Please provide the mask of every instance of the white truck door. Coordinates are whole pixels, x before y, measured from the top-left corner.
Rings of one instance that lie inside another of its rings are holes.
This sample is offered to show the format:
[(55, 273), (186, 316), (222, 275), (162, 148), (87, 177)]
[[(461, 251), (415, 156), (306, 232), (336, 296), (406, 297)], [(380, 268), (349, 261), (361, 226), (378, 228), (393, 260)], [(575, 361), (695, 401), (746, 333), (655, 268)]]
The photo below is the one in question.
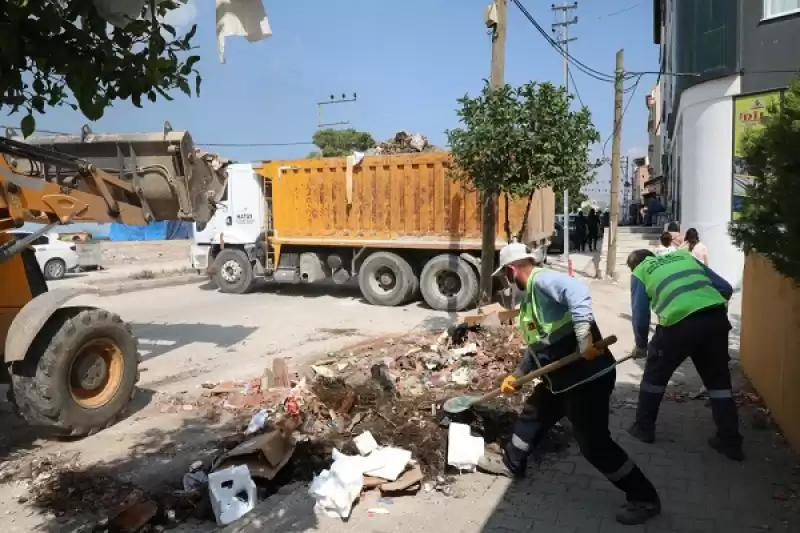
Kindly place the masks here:
[(264, 225), (264, 205), (265, 201), (261, 176), (255, 173), (251, 164), (235, 164), (228, 167), (229, 177), (228, 211), (224, 219), (224, 226), (221, 230), (224, 234), (225, 243), (236, 244), (254, 244), (263, 231)]

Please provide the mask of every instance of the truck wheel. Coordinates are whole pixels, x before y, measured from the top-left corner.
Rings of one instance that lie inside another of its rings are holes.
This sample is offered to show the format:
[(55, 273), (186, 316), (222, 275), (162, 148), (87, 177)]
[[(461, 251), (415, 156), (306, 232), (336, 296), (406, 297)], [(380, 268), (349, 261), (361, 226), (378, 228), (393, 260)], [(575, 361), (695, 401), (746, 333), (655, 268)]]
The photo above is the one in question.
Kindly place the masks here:
[(370, 304), (384, 306), (395, 306), (403, 304), (411, 297), (415, 287), (418, 282), (411, 266), (405, 259), (396, 254), (388, 252), (376, 252), (366, 258), (359, 269), (359, 286), (363, 296)]
[(254, 278), (254, 273), (248, 257), (243, 251), (237, 249), (225, 248), (216, 256), (213, 271), (213, 280), (222, 293), (244, 294), (251, 288)]
[(34, 340), (24, 360), (13, 362), (9, 369), (11, 376), (11, 391), (18, 413), (31, 424), (50, 427), (60, 434), (78, 436), (91, 434), (112, 425), (123, 412), (134, 394), (139, 375), (138, 368), (139, 358), (136, 341), (128, 324), (124, 323), (118, 315), (99, 309), (62, 309), (53, 315)]
[(420, 282), (422, 295), (426, 303), (435, 310), (450, 311), (460, 311), (474, 306), (478, 297), (479, 287), (477, 274), (470, 264), (458, 256), (451, 254), (443, 254), (430, 259), (423, 268)]
[(62, 279), (65, 275), (66, 271), (66, 263), (61, 259), (52, 259), (46, 262), (43, 269), (43, 273), (47, 281), (48, 280), (58, 280)]

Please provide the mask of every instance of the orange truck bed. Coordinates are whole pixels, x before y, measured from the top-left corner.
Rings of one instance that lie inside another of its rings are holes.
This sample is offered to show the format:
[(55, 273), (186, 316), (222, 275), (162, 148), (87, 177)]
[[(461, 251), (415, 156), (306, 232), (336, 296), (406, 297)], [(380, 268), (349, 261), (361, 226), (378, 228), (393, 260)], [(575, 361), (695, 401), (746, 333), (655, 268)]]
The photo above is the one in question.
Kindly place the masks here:
[[(337, 158), (265, 161), (255, 170), (271, 183), (273, 245), (331, 246), (466, 250), (481, 250), (481, 218), (480, 195), (450, 177), (451, 158), (448, 152), (365, 157), (359, 164), (348, 167), (348, 158)], [(534, 192), (523, 241), (527, 243), (538, 243), (552, 236), (554, 226), (555, 201), (551, 188)], [(529, 198), (508, 201), (502, 196), (498, 202), (497, 249), (507, 243), (506, 220), (513, 235), (519, 233)]]

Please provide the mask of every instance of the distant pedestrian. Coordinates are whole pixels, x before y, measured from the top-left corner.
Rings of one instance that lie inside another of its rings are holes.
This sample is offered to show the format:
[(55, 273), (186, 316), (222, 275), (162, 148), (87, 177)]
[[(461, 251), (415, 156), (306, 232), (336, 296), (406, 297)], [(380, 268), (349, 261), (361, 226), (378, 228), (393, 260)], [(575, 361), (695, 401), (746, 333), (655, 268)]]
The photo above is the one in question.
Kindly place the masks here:
[(698, 261), (702, 262), (705, 266), (709, 265), (708, 249), (706, 245), (700, 242), (699, 235), (695, 228), (691, 228), (686, 232), (685, 243), (685, 247)]
[(587, 238), (587, 222), (586, 218), (583, 213), (584, 212), (579, 211), (576, 220), (576, 243), (578, 251), (582, 252), (585, 251)]
[(610, 227), (610, 213), (608, 209), (606, 209), (603, 214), (602, 218), (603, 222), (603, 227), (606, 228)]
[(665, 232), (661, 234), (659, 239), (660, 243), (658, 247), (656, 248), (655, 255), (659, 256), (676, 251), (678, 249), (673, 243), (673, 238), (671, 232)]
[(599, 234), (601, 230), (601, 221), (594, 209), (590, 209), (587, 219), (587, 239), (590, 252), (596, 251)]

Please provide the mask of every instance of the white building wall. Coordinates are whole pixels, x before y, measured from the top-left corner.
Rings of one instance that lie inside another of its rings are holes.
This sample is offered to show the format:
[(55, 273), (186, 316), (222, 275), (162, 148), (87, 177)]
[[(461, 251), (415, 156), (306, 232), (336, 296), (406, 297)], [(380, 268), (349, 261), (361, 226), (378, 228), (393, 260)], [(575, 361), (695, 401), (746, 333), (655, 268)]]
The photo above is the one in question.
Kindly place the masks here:
[(680, 139), (674, 139), (672, 144), (674, 161), (679, 161), (678, 178), (680, 182), (680, 222), (682, 233), (693, 227), (698, 230), (701, 240), (709, 247), (710, 267), (731, 283), (735, 288), (741, 286), (744, 261), (743, 253), (734, 246), (727, 231), (731, 217), (733, 110), (732, 97), (740, 93), (740, 77), (734, 76), (703, 83), (688, 89), (681, 96), (675, 130)]

